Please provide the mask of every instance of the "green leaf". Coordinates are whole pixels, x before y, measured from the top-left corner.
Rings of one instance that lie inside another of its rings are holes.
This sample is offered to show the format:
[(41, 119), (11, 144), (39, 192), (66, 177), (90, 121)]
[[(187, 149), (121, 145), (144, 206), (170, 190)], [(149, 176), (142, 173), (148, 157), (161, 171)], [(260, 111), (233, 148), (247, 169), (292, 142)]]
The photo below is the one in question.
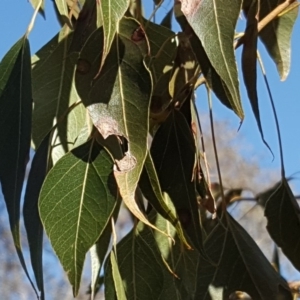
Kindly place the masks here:
[(300, 211), (299, 206), (292, 192), (286, 179), (283, 178), (280, 185), (275, 189), (273, 194), (270, 197), (266, 204), (265, 211), (265, 215), (268, 221), (267, 228), (270, 235), (277, 245), (281, 248), (283, 252), (297, 269), (300, 270), (300, 260), (299, 256), (300, 246)]
[(166, 219), (170, 221), (170, 222), (176, 229), (180, 240), (184, 243), (187, 248), (191, 248), (186, 239), (182, 228), (176, 216), (176, 213), (173, 208), (168, 205), (162, 193), (158, 178), (153, 161), (150, 155), (148, 153), (145, 163), (143, 171), (139, 182), (139, 186), (142, 192), (145, 197), (149, 202), (156, 210), (159, 213)]
[(38, 210), (38, 202), (40, 191), (48, 170), (49, 150), (49, 143), (51, 136), (50, 132), (43, 141), (36, 152), (32, 161), (30, 172), (28, 178), (24, 200), (23, 214), (25, 227), (29, 246), (31, 262), (37, 285), (41, 293), (41, 299), (45, 298), (44, 292), (43, 275), (42, 253), (43, 251), (43, 227)]
[(195, 160), (195, 144), (193, 136), (184, 116), (179, 112), (174, 110), (167, 119), (160, 127), (154, 137), (151, 148), (151, 153), (161, 187), (163, 193), (167, 193), (171, 199), (176, 209), (177, 214), (184, 230), (195, 248), (202, 253), (202, 237), (198, 209), (198, 205), (195, 190), (195, 185), (192, 180)]
[[(199, 64), (201, 68), (201, 71), (204, 77), (209, 88), (214, 92), (221, 102), (224, 105), (237, 113), (236, 110), (233, 99), (226, 85), (220, 76), (216, 71), (212, 65), (205, 51), (201, 42), (194, 32), (190, 37), (190, 43)], [(193, 31), (193, 30), (188, 23), (185, 17), (182, 13), (177, 4), (175, 7), (175, 13), (176, 19), (180, 25), (183, 31)]]
[(281, 181), (280, 181), (270, 188), (256, 195), (256, 199), (259, 205), (261, 205), (264, 209), (265, 207), (267, 202), (272, 195), (281, 185)]
[(78, 136), (75, 141), (74, 146), (74, 148), (79, 146), (87, 142), (91, 137), (93, 133), (94, 128), (93, 127), (89, 119), (88, 120), (87, 118), (86, 123), (81, 129)]
[[(176, 295), (176, 289), (173, 280), (173, 275), (168, 270), (157, 247), (154, 237), (157, 232), (153, 232), (152, 229), (140, 222), (139, 222), (136, 228), (133, 229), (121, 242), (117, 244), (117, 248), (116, 255), (119, 269), (125, 290), (128, 299), (141, 299), (146, 300), (169, 299), (182, 299)], [(105, 280), (105, 295), (107, 299), (117, 299), (114, 287), (113, 279), (110, 262), (106, 265)], [(167, 242), (170, 242), (166, 236), (160, 234), (160, 237), (164, 238)]]
[[(76, 80), (76, 86), (81, 99), (87, 107), (94, 125), (105, 139), (112, 135), (124, 137), (127, 147), (122, 159), (115, 158), (116, 168), (114, 173), (123, 199), (130, 211), (139, 219), (151, 226), (138, 207), (135, 201), (134, 196), (147, 153), (147, 143), (149, 111), (149, 105), (152, 89), (152, 82), (150, 73), (144, 63), (144, 54), (148, 52), (146, 38), (135, 42), (132, 39), (132, 34), (141, 27), (134, 19), (125, 18), (120, 22), (118, 33), (99, 76), (94, 80), (101, 58), (101, 49), (99, 45), (103, 36), (102, 29), (98, 30), (90, 37), (82, 51), (77, 65)], [(80, 64), (90, 66), (87, 72), (81, 72)]]
[(236, 112), (237, 113), (234, 103), (233, 99), (226, 85), (214, 68), (211, 63), (200, 41), (196, 36), (192, 36), (190, 40), (191, 45), (199, 63), (203, 74), (209, 87), (215, 94), (219, 99), (223, 105)]
[(250, 7), (247, 12), (247, 25), (244, 36), (242, 38), (243, 42), (242, 59), (242, 70), (245, 86), (247, 90), (248, 97), (255, 117), (262, 140), (269, 150), (272, 152), (264, 137), (260, 116), (258, 99), (257, 90), (257, 56), (258, 22), (257, 18), (258, 8), (258, 2), (254, 1)]
[(69, 12), (67, 2), (67, 0), (55, 0), (56, 5), (59, 13), (65, 23), (71, 28), (73, 28), (72, 22), (71, 21), (69, 17)]
[[(42, 0), (42, 4), (39, 10), (39, 12), (45, 19), (45, 0)], [(32, 5), (35, 10), (39, 4), (40, 0), (30, 0), (30, 2)]]
[[(197, 298), (195, 294), (198, 283), (198, 278), (197, 274), (200, 260), (200, 256), (197, 251), (189, 250), (182, 246), (182, 244), (179, 239), (175, 235), (175, 230), (173, 226), (165, 219), (161, 216), (157, 214), (154, 224), (161, 230), (167, 232), (170, 236), (174, 236), (175, 240), (175, 243), (171, 243), (169, 239), (168, 241), (161, 233), (156, 233), (154, 236), (157, 246), (160, 251), (162, 256), (169, 265), (171, 269), (177, 277), (172, 276), (172, 280), (175, 284), (177, 289), (177, 295), (176, 299), (200, 299), (202, 298)], [(167, 199), (167, 203), (169, 206), (171, 200)]]
[(78, 292), (82, 270), (86, 253), (99, 238), (108, 223), (116, 205), (117, 191), (117, 187), (112, 172), (113, 163), (105, 150), (92, 140), (87, 143), (73, 150), (58, 161), (47, 176), (40, 194), (39, 205), (40, 214), (44, 227), (53, 247), (63, 266), (73, 287), (74, 297)]
[(10, 225), (16, 250), (22, 266), (34, 289), (34, 286), (29, 277), (21, 248), (19, 224), (20, 216), (20, 201), (25, 173), (26, 168), (29, 158), (31, 127), (32, 105), (31, 76), (30, 53), (30, 49), (28, 41), (26, 37), (22, 37), (8, 52), (0, 63), (0, 135), (1, 139), (0, 146), (0, 179), (2, 191), (8, 213)]
[(173, 9), (173, 7), (171, 7), (167, 14), (165, 16), (162, 20), (161, 22), (161, 26), (165, 27), (169, 29), (171, 29), (172, 25)]
[(98, 10), (98, 6), (96, 1), (92, 0), (86, 0), (83, 5), (83, 6), (75, 23), (75, 28), (71, 44), (69, 49), (69, 53), (76, 52), (80, 52), (82, 48), (86, 41), (89, 37), (96, 29), (102, 25), (102, 20), (97, 20), (99, 19), (97, 15)]
[(173, 68), (174, 60), (177, 48), (175, 33), (167, 28), (161, 26), (152, 22), (144, 21), (147, 25), (145, 28), (150, 47), (150, 58), (148, 65), (152, 75), (154, 88), (151, 103), (151, 123), (159, 123), (163, 121), (169, 113), (166, 110), (170, 103), (171, 99), (168, 88), (168, 85)]
[(129, 6), (129, 0), (101, 0), (100, 3), (102, 17), (103, 27), (103, 45), (101, 65), (97, 66), (101, 68), (103, 65), (108, 55), (109, 55), (110, 49), (113, 43), (115, 36), (119, 30), (119, 23), (126, 11)]
[[(57, 146), (52, 150), (56, 151), (58, 158), (71, 149), (74, 142), (85, 122), (86, 112), (82, 104), (75, 105), (80, 99), (76, 91), (73, 79), (76, 61), (78, 54), (68, 54), (68, 50), (73, 36), (70, 32), (69, 28), (65, 26), (58, 35), (57, 35), (39, 51), (36, 54), (33, 58), (33, 69), (32, 73), (33, 79), (33, 97), (34, 105), (32, 131), (32, 140), (34, 148), (38, 148), (41, 142), (51, 129), (56, 122), (58, 123), (57, 130), (54, 136), (54, 142)], [(70, 111), (71, 105), (74, 108)]]
[(104, 280), (105, 294), (105, 298), (107, 299), (114, 300), (118, 300), (117, 298), (116, 291), (113, 278), (111, 262), (109, 258), (106, 262), (104, 272)]
[[(91, 300), (94, 300), (96, 294), (98, 290), (98, 284), (101, 267), (102, 262), (98, 256), (98, 249), (101, 249), (101, 245), (97, 241), (95, 245), (92, 246), (90, 250), (91, 266), (91, 283), (90, 288)], [(105, 229), (109, 228), (108, 226), (104, 229), (103, 233), (105, 234), (108, 231)], [(109, 234), (109, 241), (111, 236)]]
[(247, 13), (247, 24), (244, 36), (243, 37), (242, 64), (242, 71), (244, 80), (251, 106), (257, 122), (260, 132), (263, 137), (263, 134), (260, 119), (258, 102), (257, 89), (257, 46), (258, 32), (257, 28), (258, 22), (256, 14), (258, 13), (258, 2), (254, 1), (252, 5), (249, 9)]
[(111, 265), (113, 278), (114, 282), (115, 289), (117, 297), (118, 300), (126, 300), (127, 298), (125, 292), (124, 286), (123, 285), (122, 280), (118, 267), (117, 262), (114, 251), (111, 251), (110, 258)]
[(216, 0), (197, 0), (193, 1), (187, 0), (181, 0), (181, 9), (187, 20), (197, 36), (200, 40), (211, 64), (224, 83), (229, 93), (230, 97), (228, 97), (231, 106), (237, 115), (243, 120), (244, 115), (241, 104), (237, 69), (233, 46), (233, 42), (236, 23), (239, 16), (242, 2), (241, 0), (229, 0), (225, 2)]
[(121, 202), (119, 200), (115, 208), (111, 219), (107, 224), (100, 237), (90, 250), (91, 260), (92, 275), (91, 284), (91, 300), (93, 300), (97, 291), (98, 291), (99, 287), (100, 271), (104, 262), (105, 257), (108, 251), (112, 233), (112, 218), (116, 221), (119, 213)]
[[(264, 28), (262, 30), (259, 35), (269, 54), (275, 63), (277, 67), (278, 72), (280, 76), (281, 80), (285, 80), (288, 75), (290, 70), (291, 42), (291, 36), (294, 25), (298, 15), (298, 6), (278, 18), (276, 18), (271, 22)], [(261, 19), (271, 12), (275, 7), (284, 2), (284, 0), (266, 0), (262, 2), (260, 9), (260, 19)]]
[(174, 60), (174, 64), (168, 86), (169, 88), (169, 93), (172, 99), (177, 105), (178, 107), (182, 106), (185, 101), (190, 98), (193, 93), (195, 84), (198, 77), (200, 73), (200, 69), (197, 60), (193, 51), (189, 40), (185, 34), (178, 34), (177, 38), (179, 43), (177, 50), (176, 56)]
[(256, 244), (249, 235), (227, 212), (210, 234), (205, 242), (205, 248), (211, 259), (215, 262), (215, 266), (205, 261), (201, 261), (199, 265), (199, 275), (198, 273), (199, 282), (197, 294), (199, 299), (211, 299), (208, 293), (208, 287), (211, 285), (224, 288), (223, 297), (228, 300), (230, 294), (236, 291), (243, 291), (247, 293), (254, 299), (292, 299), (292, 296), (285, 281), (273, 268)]
[(175, 33), (169, 29), (149, 21), (145, 29), (149, 41), (151, 60), (149, 66), (152, 73), (154, 84), (155, 85), (160, 79), (168, 70), (172, 68), (174, 57), (176, 53), (177, 47), (175, 39)]

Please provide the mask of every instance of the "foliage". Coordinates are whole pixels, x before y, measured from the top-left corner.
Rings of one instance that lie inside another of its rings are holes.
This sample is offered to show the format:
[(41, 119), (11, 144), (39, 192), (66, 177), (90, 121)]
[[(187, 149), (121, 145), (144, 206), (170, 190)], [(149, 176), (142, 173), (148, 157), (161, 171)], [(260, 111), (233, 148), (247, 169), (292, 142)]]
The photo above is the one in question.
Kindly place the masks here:
[[(243, 121), (244, 115), (241, 100), (235, 49), (242, 46), (242, 73), (252, 109), (263, 141), (269, 147), (263, 136), (256, 88), (257, 74), (257, 45), (259, 37), (277, 66), (281, 79), (286, 79), (290, 66), (290, 38), (298, 10), (298, 1), (252, 0), (177, 0), (160, 25), (143, 17), (141, 1), (117, 0), (55, 0), (56, 12), (62, 26), (61, 31), (31, 58), (28, 38), (37, 13), (45, 14), (44, 1), (32, 1), (35, 13), (26, 33), (8, 52), (0, 64), (0, 179), (15, 247), (22, 266), (40, 298), (45, 300), (42, 260), (44, 230), (71, 283), (75, 297), (78, 293), (86, 254), (90, 251), (92, 260), (91, 299), (104, 281), (106, 299), (226, 299), (244, 291), (254, 299), (292, 299), (292, 293), (286, 281), (273, 267), (247, 232), (230, 214), (227, 208), (234, 202), (242, 199), (243, 186), (225, 190), (220, 175), (218, 182), (211, 183), (202, 137), (202, 130), (195, 102), (195, 90), (201, 86), (207, 87), (209, 103), (211, 91)], [(282, 161), (282, 179), (273, 189), (257, 195), (257, 201), (265, 210), (270, 236), (299, 271), (300, 265), (298, 256), (299, 240), (299, 206), (289, 186)], [(23, 216), (29, 244), (31, 262), (35, 278), (36, 288), (27, 270), (21, 245), (19, 228), (22, 186), (31, 145), (35, 151), (24, 199)], [(115, 225), (122, 201), (132, 214), (134, 224), (132, 229), (120, 242), (116, 242)], [(247, 20), (244, 34), (235, 32), (241, 10)], [(182, 32), (176, 33), (171, 29), (173, 11)], [(161, 7), (163, 1), (154, 1), (155, 11)], [(99, 273), (104, 269), (104, 279)]]

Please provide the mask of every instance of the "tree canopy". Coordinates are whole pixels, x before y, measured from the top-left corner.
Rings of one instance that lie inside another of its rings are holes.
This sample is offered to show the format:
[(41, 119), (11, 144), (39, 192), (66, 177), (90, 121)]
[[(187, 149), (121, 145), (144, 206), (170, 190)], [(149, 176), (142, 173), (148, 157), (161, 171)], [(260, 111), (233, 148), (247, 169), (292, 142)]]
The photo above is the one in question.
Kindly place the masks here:
[[(104, 286), (106, 299), (236, 299), (242, 291), (254, 299), (292, 299), (298, 295), (297, 287), (288, 284), (287, 279), (282, 277), (277, 258), (271, 263), (244, 228), (228, 211), (233, 202), (243, 201), (244, 186), (228, 189), (223, 183), (215, 135), (211, 98), (212, 92), (225, 107), (235, 113), (242, 126), (244, 116), (235, 49), (242, 47), (241, 74), (262, 141), (272, 151), (264, 137), (257, 90), (257, 73), (262, 72), (269, 94), (272, 109), (271, 113), (275, 116), (281, 160), (281, 181), (265, 192), (253, 191), (253, 199), (264, 211), (270, 236), (274, 242), (274, 258), (280, 248), (296, 269), (300, 270), (300, 231), (299, 206), (285, 173), (279, 125), (271, 92), (257, 46), (260, 39), (276, 66), (281, 80), (286, 80), (291, 66), (290, 48), (291, 35), (298, 13), (299, 2), (291, 0), (175, 0), (160, 24), (154, 18), (165, 1), (154, 1), (150, 19), (143, 16), (143, 2), (139, 0), (56, 0), (54, 4), (62, 30), (32, 56), (28, 35), (34, 26), (37, 13), (45, 15), (45, 0), (31, 0), (34, 9), (32, 19), (25, 33), (10, 49), (0, 63), (0, 180), (14, 243), (20, 262), (38, 298), (45, 299), (43, 272), (43, 234), (47, 235), (72, 287), (74, 298), (78, 294), (86, 255), (90, 252), (92, 263), (90, 293), (93, 300), (100, 286)], [(206, 87), (218, 180), (212, 182), (205, 145), (202, 119), (196, 107), (195, 91)], [(117, 242), (116, 225), (121, 205), (125, 205), (132, 216), (133, 225), (131, 231)], [(31, 278), (21, 245), (20, 218), (24, 219), (34, 277)], [(35, 151), (23, 198), (22, 191), (31, 147)], [(237, 32), (237, 22), (242, 13), (246, 20), (243, 32)], [(180, 24), (181, 32), (175, 32), (173, 27), (174, 22)], [(239, 163), (232, 156), (230, 164)]]

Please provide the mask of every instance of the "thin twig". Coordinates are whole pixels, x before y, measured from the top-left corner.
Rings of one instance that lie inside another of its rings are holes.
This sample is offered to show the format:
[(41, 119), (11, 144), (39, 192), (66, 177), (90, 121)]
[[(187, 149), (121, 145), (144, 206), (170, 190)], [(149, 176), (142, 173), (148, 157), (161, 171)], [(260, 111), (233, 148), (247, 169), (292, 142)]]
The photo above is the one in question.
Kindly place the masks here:
[(221, 173), (220, 168), (216, 143), (216, 141), (214, 129), (213, 114), (212, 110), (212, 106), (211, 93), (209, 87), (206, 85), (207, 92), (209, 105), (210, 119), (211, 129), (213, 145), (216, 163), (219, 180), (220, 186), (221, 195), (222, 201), (222, 207), (224, 212), (226, 209), (226, 203), (225, 199), (223, 186)]
[[(286, 0), (286, 1), (279, 5), (266, 16), (258, 23), (258, 33), (267, 25), (276, 18), (281, 16), (285, 10), (289, 9), (290, 5), (292, 10), (294, 8), (296, 7), (294, 3), (298, 1), (296, 0)], [(234, 49), (236, 49), (241, 46), (244, 42), (244, 34), (242, 34), (242, 35), (234, 44)]]
[(272, 21), (293, 3), (297, 1), (295, 0), (286, 0), (286, 1), (279, 5), (272, 11), (266, 16), (258, 23), (258, 32), (260, 32), (266, 25)]
[(209, 173), (208, 162), (206, 154), (204, 138), (203, 132), (200, 120), (197, 109), (196, 105), (194, 101), (192, 101), (194, 107), (195, 113), (197, 119), (198, 127), (200, 132), (199, 132), (201, 143), (202, 150), (203, 154), (203, 156), (205, 167), (206, 173), (205, 171), (206, 176), (206, 180), (209, 187), (209, 189), (211, 185)]
[(171, 41), (171, 40), (176, 38), (178, 35), (179, 34), (175, 34), (171, 36), (166, 39), (158, 51), (155, 56), (151, 57), (151, 62), (150, 60), (149, 67), (150, 67), (153, 62), (153, 60), (159, 57), (164, 50), (164, 49), (167, 45), (167, 43)]
[(279, 14), (277, 15), (280, 17), (292, 10), (298, 7), (300, 4), (299, 2), (295, 2), (291, 4), (287, 9), (283, 11)]
[[(153, 21), (155, 24), (156, 20), (156, 12), (153, 17)], [(153, 2), (153, 11), (155, 11), (155, 5), (156, 7), (154, 0)]]
[(195, 90), (200, 86), (205, 83), (206, 83), (206, 81), (205, 77), (199, 77), (197, 81), (196, 82), (195, 86)]
[(151, 20), (154, 16), (155, 17), (157, 11), (161, 6), (164, 1), (165, 0), (161, 0), (156, 6), (150, 16), (145, 26), (145, 30), (146, 29), (148, 24)]
[(41, 0), (40, 0), (34, 12), (31, 20), (28, 26), (25, 36), (28, 37), (28, 36), (32, 30), (33, 29), (37, 14), (38, 14), (39, 10), (41, 7), (43, 1)]
[(115, 227), (115, 222), (113, 217), (111, 218), (112, 234), (112, 243), (113, 247), (116, 257), (117, 260), (117, 253), (116, 249), (117, 241), (117, 235)]

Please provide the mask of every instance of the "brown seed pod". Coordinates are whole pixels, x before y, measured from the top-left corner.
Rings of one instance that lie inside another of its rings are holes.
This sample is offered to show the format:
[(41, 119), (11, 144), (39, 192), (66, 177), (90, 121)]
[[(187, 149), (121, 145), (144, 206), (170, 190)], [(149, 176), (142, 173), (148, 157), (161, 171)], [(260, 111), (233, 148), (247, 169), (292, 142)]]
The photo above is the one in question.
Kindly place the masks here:
[(133, 31), (131, 38), (132, 41), (137, 42), (138, 42), (144, 39), (145, 37), (145, 32), (144, 30), (141, 26), (139, 27)]
[(83, 59), (78, 59), (77, 64), (76, 72), (83, 75), (87, 74), (90, 70), (91, 69), (91, 65), (87, 60)]

